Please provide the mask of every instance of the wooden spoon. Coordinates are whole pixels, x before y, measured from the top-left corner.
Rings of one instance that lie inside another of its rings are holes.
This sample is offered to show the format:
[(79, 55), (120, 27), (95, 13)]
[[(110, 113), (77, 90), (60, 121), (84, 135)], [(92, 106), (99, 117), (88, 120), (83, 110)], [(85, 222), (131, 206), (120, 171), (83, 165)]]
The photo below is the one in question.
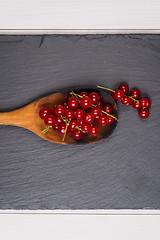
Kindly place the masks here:
[[(67, 94), (68, 96), (69, 91), (63, 91), (65, 92), (60, 92), (52, 94), (48, 96), (35, 101), (24, 107), (14, 111), (8, 112), (0, 113), (0, 125), (13, 125), (25, 128), (33, 132), (38, 135), (42, 138), (49, 141), (61, 144), (89, 143), (96, 142), (108, 136), (112, 132), (116, 125), (117, 121), (110, 125), (100, 126), (96, 121), (95, 123), (99, 128), (99, 132), (97, 136), (93, 136), (89, 134), (84, 134), (81, 140), (74, 140), (70, 132), (62, 142), (62, 136), (55, 130), (51, 129), (46, 133), (40, 132), (46, 128), (44, 121), (39, 117), (39, 113), (40, 109), (47, 105), (53, 109), (55, 105), (64, 103), (67, 99)], [(105, 91), (97, 89), (93, 89), (87, 88), (88, 89), (72, 90), (77, 93), (85, 90), (89, 93), (95, 90), (99, 94), (101, 99), (103, 100), (105, 104), (111, 104), (113, 109), (113, 113), (117, 118), (117, 104), (109, 94)]]

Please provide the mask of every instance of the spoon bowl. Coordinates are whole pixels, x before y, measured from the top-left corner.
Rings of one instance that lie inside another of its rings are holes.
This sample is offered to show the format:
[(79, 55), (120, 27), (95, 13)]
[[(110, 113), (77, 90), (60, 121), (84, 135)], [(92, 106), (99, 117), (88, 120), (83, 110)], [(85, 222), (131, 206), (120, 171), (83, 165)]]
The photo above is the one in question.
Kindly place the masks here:
[[(117, 122), (116, 120), (112, 125), (100, 126), (96, 121), (93, 123), (99, 127), (99, 133), (95, 136), (88, 134), (84, 134), (81, 140), (75, 140), (70, 132), (66, 137), (64, 141), (62, 141), (62, 137), (57, 131), (52, 128), (46, 133), (41, 132), (47, 127), (44, 122), (39, 116), (39, 112), (44, 106), (48, 106), (52, 109), (58, 104), (62, 104), (67, 101), (67, 98), (69, 91), (65, 90), (65, 91), (58, 92), (42, 98), (33, 102), (30, 104), (20, 109), (13, 111), (5, 113), (0, 113), (0, 124), (7, 125), (13, 125), (25, 128), (33, 132), (38, 135), (42, 138), (46, 140), (60, 144), (74, 144), (87, 143), (91, 143), (99, 141), (104, 138), (108, 137), (113, 131), (116, 126)], [(117, 104), (113, 99), (106, 91), (97, 89), (89, 88), (83, 89), (73, 89), (74, 93), (79, 93), (82, 91), (87, 91), (88, 93), (96, 91), (105, 104), (110, 104), (113, 109), (113, 113), (116, 118), (118, 114), (117, 111)]]

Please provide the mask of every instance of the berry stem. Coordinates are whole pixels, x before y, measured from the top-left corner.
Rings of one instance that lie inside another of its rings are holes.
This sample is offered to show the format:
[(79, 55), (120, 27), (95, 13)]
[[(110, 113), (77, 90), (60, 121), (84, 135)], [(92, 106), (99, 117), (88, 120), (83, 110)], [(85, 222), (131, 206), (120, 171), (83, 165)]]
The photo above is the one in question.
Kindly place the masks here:
[(96, 86), (99, 88), (107, 90), (114, 92), (116, 92), (114, 90), (100, 86)]
[(113, 115), (109, 114), (106, 112), (102, 110), (101, 111), (101, 112), (113, 118), (117, 121), (120, 121)]
[(48, 132), (49, 129), (53, 127), (52, 126), (48, 126), (43, 130), (40, 132), (44, 133)]
[(65, 133), (63, 137), (62, 141), (64, 141), (66, 136), (67, 130), (69, 123), (66, 123)]

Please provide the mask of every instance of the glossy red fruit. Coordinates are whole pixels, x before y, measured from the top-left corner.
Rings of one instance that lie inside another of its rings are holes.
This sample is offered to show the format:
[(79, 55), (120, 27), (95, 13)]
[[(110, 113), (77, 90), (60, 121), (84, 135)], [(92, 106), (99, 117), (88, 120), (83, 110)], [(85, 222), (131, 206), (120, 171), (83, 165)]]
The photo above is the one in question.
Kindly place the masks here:
[(121, 90), (119, 89), (115, 91), (115, 97), (117, 100), (121, 100), (124, 96), (124, 92)]
[(118, 101), (118, 99), (116, 97), (115, 92), (112, 92), (111, 94), (112, 98), (116, 101)]
[(141, 107), (140, 103), (136, 101), (133, 101), (132, 105), (134, 109), (135, 109), (139, 110)]
[(86, 122), (82, 123), (81, 128), (83, 132), (88, 133), (89, 133), (90, 129), (91, 129), (91, 125), (88, 123), (84, 123)]
[(103, 126), (106, 126), (104, 125), (108, 124), (108, 116), (105, 114), (103, 114), (99, 117), (98, 122), (99, 124)]
[(144, 109), (140, 109), (138, 115), (139, 113), (139, 117), (143, 119), (144, 119), (148, 118), (149, 114), (149, 110), (146, 108)]
[(91, 124), (94, 120), (95, 118), (93, 114), (91, 113), (86, 113), (84, 117), (84, 121), (87, 123)]
[(139, 99), (140, 97), (140, 91), (138, 89), (134, 89), (130, 92), (130, 96), (131, 96), (136, 99)]
[(72, 120), (70, 119), (74, 119), (74, 111), (71, 109), (66, 109), (65, 117), (67, 117), (65, 118)]
[(73, 121), (72, 119), (69, 125), (69, 127), (71, 131), (75, 131), (78, 126), (78, 122), (77, 121), (73, 119)]
[(83, 124), (84, 120), (85, 119), (79, 119), (81, 120), (77, 120), (78, 126), (81, 126)]
[(65, 107), (62, 105), (57, 105), (54, 109), (55, 114), (58, 116), (65, 115), (65, 111), (66, 111)]
[(92, 104), (96, 104), (99, 100), (100, 98), (97, 92), (93, 92), (91, 93), (90, 93), (89, 97), (90, 97)]
[(90, 112), (96, 117), (94, 118), (98, 118), (101, 114), (101, 109), (98, 107), (93, 107)]
[(151, 107), (151, 101), (149, 99), (145, 98), (141, 98), (139, 102), (140, 102), (140, 106), (142, 107), (149, 108)]
[(99, 129), (96, 125), (92, 125), (89, 133), (94, 136), (96, 136), (98, 134), (99, 130)]
[(111, 105), (107, 104), (103, 107), (103, 110), (109, 114), (111, 114), (113, 110)]
[(40, 111), (39, 114), (40, 118), (44, 119), (47, 115), (51, 115), (52, 113), (52, 112), (51, 108), (46, 106), (47, 107), (43, 107)]
[(64, 123), (63, 119), (59, 116), (56, 117), (57, 121), (57, 125), (58, 124)]
[(64, 105), (63, 106), (67, 109), (69, 109), (68, 103), (66, 102), (62, 104)]
[(97, 102), (96, 106), (97, 104), (97, 108), (98, 106), (101, 110), (103, 108), (104, 104), (104, 103), (101, 99)]
[(51, 115), (47, 115), (44, 119), (45, 124), (48, 126), (52, 126), (57, 123), (57, 121), (56, 117)]
[[(60, 124), (59, 123), (58, 130), (59, 134), (63, 136), (65, 133), (66, 128), (66, 124), (64, 123)], [(70, 131), (69, 127), (68, 126), (66, 134), (68, 134)]]
[(122, 100), (121, 99), (122, 104), (127, 105), (127, 106), (132, 105), (133, 101), (129, 96), (124, 96)]
[(127, 94), (129, 90), (129, 88), (127, 84), (121, 84), (119, 87), (119, 89), (123, 91), (125, 95), (126, 94)]
[(114, 122), (114, 118), (110, 116), (108, 116), (108, 124), (112, 124)]
[(75, 114), (75, 118), (78, 120), (80, 120), (84, 118), (84, 114), (85, 114), (83, 110), (84, 109), (76, 109)]
[(67, 99), (68, 102), (73, 96), (72, 94), (68, 94)]
[(89, 95), (87, 92), (81, 92), (80, 95), (81, 96), (85, 97)]
[(80, 102), (81, 107), (85, 109), (90, 108), (92, 103), (90, 97), (83, 97)]
[(72, 135), (74, 139), (79, 140), (81, 139), (83, 135), (82, 131), (78, 130), (76, 130), (72, 132)]
[(59, 125), (57, 124), (56, 124), (51, 127), (55, 130), (58, 130)]
[(75, 97), (73, 97), (69, 99), (68, 104), (69, 108), (72, 109), (76, 109), (79, 105), (79, 100)]

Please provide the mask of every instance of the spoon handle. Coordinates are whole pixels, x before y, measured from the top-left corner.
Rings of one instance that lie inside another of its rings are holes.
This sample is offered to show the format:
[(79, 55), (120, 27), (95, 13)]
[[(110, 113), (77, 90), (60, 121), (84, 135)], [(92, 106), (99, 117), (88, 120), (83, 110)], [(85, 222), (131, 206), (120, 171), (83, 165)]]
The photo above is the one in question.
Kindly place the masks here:
[(0, 113), (0, 125), (12, 125), (26, 128), (32, 130), (33, 114), (33, 109), (31, 105), (28, 105), (28, 106), (21, 108), (20, 109), (9, 112)]

